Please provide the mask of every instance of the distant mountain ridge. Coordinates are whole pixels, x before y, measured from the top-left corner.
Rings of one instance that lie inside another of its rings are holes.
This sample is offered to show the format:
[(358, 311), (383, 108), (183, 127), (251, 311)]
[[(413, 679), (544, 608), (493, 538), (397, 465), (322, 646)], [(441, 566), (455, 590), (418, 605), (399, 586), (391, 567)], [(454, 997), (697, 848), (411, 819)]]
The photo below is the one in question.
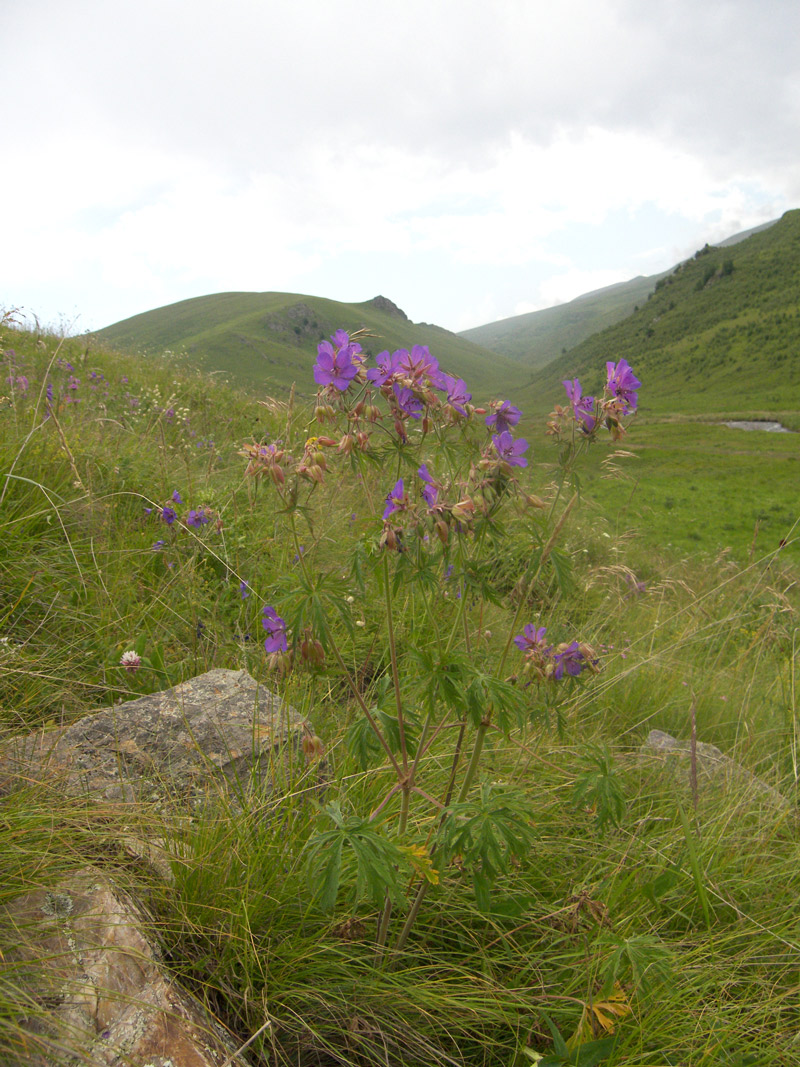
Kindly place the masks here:
[[(647, 299), (661, 279), (673, 272), (674, 267), (653, 276), (641, 276), (585, 293), (566, 303), (508, 318), (460, 332), (460, 336), (517, 360), (533, 370), (545, 365), (590, 336), (625, 318)], [(731, 246), (773, 226), (778, 220), (771, 221), (733, 235), (718, 243), (715, 247)]]
[(561, 381), (579, 376), (585, 394), (595, 394), (602, 389), (606, 362), (626, 358), (644, 384), (640, 394), (640, 411), (654, 414), (678, 411), (691, 414), (757, 413), (800, 413), (800, 209), (786, 212), (781, 219), (737, 241), (714, 247), (707, 245), (658, 281), (653, 292), (634, 313), (588, 338), (534, 373), (530, 382), (518, 391), (527, 410), (543, 412), (556, 394), (565, 402)]
[(203, 370), (222, 374), (235, 385), (277, 395), (286, 394), (294, 383), (301, 394), (312, 395), (316, 390), (312, 375), (318, 342), (341, 327), (351, 333), (365, 327), (372, 335), (362, 339), (363, 349), (372, 357), (385, 349), (409, 348), (416, 344), (428, 345), (444, 370), (463, 378), (478, 400), (506, 392), (520, 377), (517, 363), (438, 326), (413, 323), (393, 301), (381, 295), (362, 303), (348, 304), (303, 294), (233, 292), (196, 297), (139, 314), (95, 332), (92, 336), (122, 351), (147, 354), (180, 353)]

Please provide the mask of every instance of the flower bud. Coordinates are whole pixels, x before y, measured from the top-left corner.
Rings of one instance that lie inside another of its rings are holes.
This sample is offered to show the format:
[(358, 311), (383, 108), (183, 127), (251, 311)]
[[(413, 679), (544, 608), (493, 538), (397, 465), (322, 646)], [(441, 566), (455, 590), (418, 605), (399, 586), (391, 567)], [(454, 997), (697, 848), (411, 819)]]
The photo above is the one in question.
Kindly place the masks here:
[(276, 485), (281, 486), (285, 483), (285, 476), (282, 468), (276, 464), (273, 464), (269, 469), (270, 476)]

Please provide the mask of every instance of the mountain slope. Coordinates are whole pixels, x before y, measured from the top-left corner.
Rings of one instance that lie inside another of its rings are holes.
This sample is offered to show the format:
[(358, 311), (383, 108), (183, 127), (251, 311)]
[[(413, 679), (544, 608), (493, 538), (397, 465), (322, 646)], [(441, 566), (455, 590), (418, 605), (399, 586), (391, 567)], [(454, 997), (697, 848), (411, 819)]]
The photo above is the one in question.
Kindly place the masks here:
[(730, 248), (705, 248), (659, 281), (649, 300), (629, 317), (594, 335), (534, 374), (532, 381), (519, 392), (529, 409), (543, 411), (558, 391), (563, 397), (562, 379), (580, 376), (585, 394), (598, 391), (603, 385), (605, 361), (626, 358), (642, 381), (641, 406), (642, 412), (669, 413), (791, 412), (800, 409), (800, 210), (789, 211), (769, 229), (758, 232)]
[(652, 291), (661, 275), (647, 277), (639, 276), (633, 279), (584, 294), (567, 303), (509, 318), (463, 331), (459, 335), (477, 344), (483, 345), (524, 364), (529, 370), (541, 367), (553, 360), (565, 349), (571, 349), (587, 337), (625, 317), (633, 311), (636, 305), (644, 302)]
[[(533, 370), (543, 366), (592, 335), (625, 318), (646, 301), (661, 279), (669, 274), (672, 270), (649, 276), (641, 276), (584, 294), (567, 303), (490, 323), (461, 332), (460, 336), (520, 361)], [(734, 245), (774, 225), (777, 220), (772, 221), (733, 235), (718, 244), (720, 248)]]
[(372, 335), (361, 342), (363, 347), (372, 357), (384, 349), (408, 348), (416, 344), (427, 344), (444, 369), (465, 379), (478, 400), (506, 391), (518, 382), (519, 366), (509, 359), (431, 324), (414, 324), (389, 300), (380, 296), (364, 303), (345, 304), (322, 298), (283, 293), (222, 293), (190, 299), (140, 314), (96, 332), (95, 338), (123, 351), (147, 353), (185, 353), (190, 362), (209, 372), (220, 372), (234, 384), (273, 394), (286, 393), (294, 382), (301, 393), (311, 395), (315, 390), (311, 371), (318, 342), (341, 327), (350, 332), (365, 326)]

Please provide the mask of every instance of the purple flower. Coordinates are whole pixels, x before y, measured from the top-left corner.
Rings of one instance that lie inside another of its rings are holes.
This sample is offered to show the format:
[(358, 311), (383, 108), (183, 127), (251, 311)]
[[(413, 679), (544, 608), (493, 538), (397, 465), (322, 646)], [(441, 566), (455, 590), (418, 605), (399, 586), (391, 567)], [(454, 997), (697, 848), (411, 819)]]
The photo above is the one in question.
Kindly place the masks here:
[(438, 378), (439, 372), (438, 361), (431, 356), (427, 346), (414, 345), (410, 353), (405, 349), (397, 350), (393, 355), (392, 360), (396, 372), (415, 381), (422, 379), (426, 375), (430, 378)]
[(465, 406), (472, 398), (472, 394), (467, 391), (466, 384), (463, 379), (454, 377), (450, 375), (442, 375), (441, 380), (443, 384), (438, 387), (447, 390), (447, 402), (455, 411), (464, 416), (468, 415)]
[(582, 390), (578, 378), (571, 381), (567, 380), (563, 381), (567, 396), (572, 406), (575, 420), (586, 433), (591, 433), (595, 426), (596, 422), (593, 414), (595, 401), (591, 396), (582, 397)]
[(176, 413), (174, 408), (169, 408), (164, 411), (164, 416), (167, 421), (172, 421), (174, 418)]
[(578, 641), (574, 641), (553, 656), (554, 667), (553, 676), (555, 680), (561, 680), (565, 673), (572, 677), (577, 677), (586, 665), (586, 659), (579, 646)]
[(487, 427), (495, 429), (499, 435), (508, 431), (520, 421), (521, 415), (521, 411), (507, 401), (503, 401), (492, 414), (488, 415), (485, 420)]
[[(352, 358), (357, 348), (360, 353), (360, 346), (347, 344), (336, 347), (328, 341), (323, 341), (318, 346), (318, 357), (313, 369), (314, 379), (317, 384), (323, 386), (332, 386), (341, 392), (345, 392), (358, 372), (358, 366), (352, 362)], [(344, 331), (339, 331), (333, 335), (334, 341), (340, 333), (345, 337)]]
[(423, 499), (430, 509), (436, 506), (438, 494), (438, 488), (435, 484), (425, 464), (418, 468), (417, 474), (425, 484), (421, 493)]
[(188, 526), (195, 528), (199, 528), (211, 521), (211, 516), (205, 512), (204, 508), (196, 510), (193, 509), (189, 511), (186, 521)]
[(415, 395), (411, 389), (394, 384), (393, 390), (397, 404), (400, 410), (408, 416), (415, 419), (419, 419), (424, 405)]
[(386, 350), (376, 356), (376, 368), (370, 368), (367, 372), (367, 379), (375, 385), (380, 386), (384, 384), (395, 372), (395, 365), (394, 356)]
[(80, 380), (74, 376), (70, 376), (67, 384), (67, 388), (71, 390), (77, 390), (80, 384)]
[(240, 596), (242, 600), (247, 599), (251, 594), (251, 592), (248, 584), (245, 580), (241, 580), (239, 584)]
[(606, 387), (611, 394), (624, 402), (623, 415), (636, 411), (638, 399), (636, 392), (641, 386), (640, 381), (636, 378), (626, 360), (622, 359), (617, 363), (607, 362), (607, 383)]
[(151, 551), (159, 551), (166, 545), (166, 541), (160, 539), (154, 543), (151, 547)]
[(266, 653), (287, 651), (286, 625), (285, 620), (278, 615), (272, 606), (264, 606), (262, 624), (268, 636), (265, 640), (264, 645)]
[(52, 382), (48, 381), (46, 389), (46, 398), (48, 403), (52, 403), (53, 399), (54, 393)]
[(177, 515), (174, 509), (168, 506), (166, 506), (161, 509), (161, 518), (164, 523), (168, 525), (172, 525), (176, 521)]
[(183, 504), (183, 501), (178, 490), (175, 490), (172, 495), (171, 499), (178, 504)]
[(403, 479), (399, 479), (386, 498), (386, 507), (383, 514), (383, 519), (386, 520), (391, 515), (397, 511), (403, 509), (405, 505), (405, 496)]
[(545, 644), (546, 627), (541, 627), (537, 628), (534, 624), (528, 624), (523, 627), (523, 633), (514, 637), (514, 644), (522, 651), (528, 651), (534, 649), (544, 650)]
[(510, 466), (526, 467), (528, 462), (523, 453), (529, 448), (527, 440), (523, 439), (514, 440), (510, 432), (506, 430), (498, 435), (493, 436), (492, 441), (500, 459)]

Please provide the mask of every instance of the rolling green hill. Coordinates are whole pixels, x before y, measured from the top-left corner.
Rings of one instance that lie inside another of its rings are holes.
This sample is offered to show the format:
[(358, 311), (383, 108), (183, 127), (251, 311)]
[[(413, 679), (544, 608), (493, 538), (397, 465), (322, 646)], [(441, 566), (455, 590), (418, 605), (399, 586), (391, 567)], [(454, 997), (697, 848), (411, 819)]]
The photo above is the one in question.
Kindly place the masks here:
[(519, 391), (527, 410), (546, 411), (562, 380), (579, 376), (586, 394), (602, 388), (605, 360), (627, 359), (646, 386), (641, 392), (642, 413), (727, 414), (767, 414), (796, 416), (800, 410), (800, 209), (787, 212), (777, 223), (728, 248), (705, 247), (658, 282), (652, 296), (630, 316), (592, 336), (535, 373), (530, 383)]
[(543, 366), (555, 359), (566, 349), (570, 349), (589, 336), (629, 315), (637, 305), (646, 301), (662, 274), (648, 277), (640, 276), (625, 282), (595, 290), (566, 303), (480, 326), (461, 332), (460, 336), (525, 364), (526, 368), (535, 369)]
[(129, 318), (97, 332), (94, 336), (119, 350), (136, 353), (185, 353), (194, 364), (210, 372), (218, 372), (233, 384), (271, 394), (285, 394), (295, 382), (299, 392), (310, 396), (315, 390), (311, 371), (318, 342), (341, 327), (351, 332), (365, 326), (374, 336), (362, 341), (363, 348), (373, 356), (385, 349), (408, 348), (415, 344), (427, 344), (444, 369), (465, 379), (477, 400), (508, 391), (519, 375), (518, 363), (431, 324), (414, 324), (391, 301), (381, 296), (359, 304), (345, 304), (322, 298), (283, 293), (221, 293), (182, 301)]

